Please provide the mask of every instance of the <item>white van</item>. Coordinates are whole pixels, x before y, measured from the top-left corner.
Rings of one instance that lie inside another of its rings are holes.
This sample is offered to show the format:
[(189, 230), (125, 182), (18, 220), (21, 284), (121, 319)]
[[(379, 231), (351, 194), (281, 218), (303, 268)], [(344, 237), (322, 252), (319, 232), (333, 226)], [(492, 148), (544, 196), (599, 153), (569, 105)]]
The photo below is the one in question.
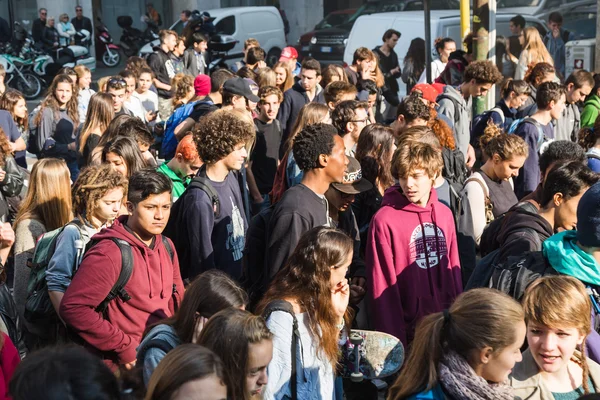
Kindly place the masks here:
[[(242, 59), (244, 41), (249, 38), (256, 38), (267, 55), (267, 64), (272, 65), (278, 61), (282, 49), (287, 46), (286, 41), (283, 22), (279, 12), (274, 6), (257, 6), (255, 7), (234, 7), (206, 10), (215, 20), (213, 21), (217, 33), (233, 36), (237, 41), (236, 45), (228, 54), (227, 63), (232, 64)], [(141, 56), (152, 52), (152, 48), (160, 44), (156, 41), (144, 46), (140, 51)], [(181, 21), (177, 21), (170, 29), (180, 32), (182, 30)]]
[[(352, 63), (354, 51), (360, 47), (366, 47), (372, 49), (382, 44), (382, 36), (387, 29), (394, 29), (400, 32), (401, 36), (394, 50), (398, 55), (401, 68), (406, 54), (412, 40), (419, 37), (425, 39), (424, 11), (406, 11), (366, 15), (359, 17), (353, 27), (347, 43), (344, 55), (344, 61), (348, 65)], [(455, 40), (459, 48), (461, 39), (460, 28), (460, 16), (458, 10), (432, 10), (431, 15), (431, 35), (432, 41), (439, 37), (450, 37)], [(509, 28), (509, 20), (516, 15), (499, 13), (496, 16), (496, 35), (507, 37), (511, 35)], [(533, 16), (523, 15), (526, 20), (526, 25), (535, 27), (542, 32), (546, 31), (543, 21)], [(400, 94), (405, 95), (406, 84), (400, 83)]]

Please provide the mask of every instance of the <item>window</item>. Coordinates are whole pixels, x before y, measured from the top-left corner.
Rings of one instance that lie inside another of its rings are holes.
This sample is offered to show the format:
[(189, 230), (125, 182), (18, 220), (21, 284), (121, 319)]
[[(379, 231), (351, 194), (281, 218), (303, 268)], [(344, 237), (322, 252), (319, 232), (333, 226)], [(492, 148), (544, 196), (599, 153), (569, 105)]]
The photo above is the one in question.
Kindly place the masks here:
[(236, 29), (235, 16), (228, 16), (216, 22), (216, 32), (220, 34), (233, 35), (236, 31)]

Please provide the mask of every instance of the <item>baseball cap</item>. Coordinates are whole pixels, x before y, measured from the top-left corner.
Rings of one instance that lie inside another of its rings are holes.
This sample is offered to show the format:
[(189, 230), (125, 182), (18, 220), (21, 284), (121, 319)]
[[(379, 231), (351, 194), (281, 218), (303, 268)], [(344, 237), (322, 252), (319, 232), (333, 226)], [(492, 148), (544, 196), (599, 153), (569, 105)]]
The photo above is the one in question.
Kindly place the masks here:
[(251, 101), (257, 103), (261, 100), (258, 96), (254, 95), (251, 89), (250, 83), (243, 78), (239, 77), (235, 77), (227, 80), (223, 85), (223, 90), (237, 95), (242, 96)]
[(358, 194), (370, 190), (373, 186), (369, 181), (363, 178), (360, 163), (353, 157), (348, 157), (349, 161), (348, 165), (344, 173), (343, 182), (341, 183), (332, 183), (333, 187), (343, 193), (350, 194)]
[(292, 47), (285, 47), (282, 51), (279, 60), (280, 62), (287, 61), (298, 58), (298, 53), (296, 49)]
[(435, 103), (437, 98), (439, 94), (438, 92), (432, 85), (428, 84), (421, 83), (416, 85), (412, 88), (411, 93), (415, 92), (416, 91), (420, 91), (422, 94), (422, 98), (430, 102)]
[(200, 74), (198, 75), (197, 75), (194, 81), (194, 88), (196, 96), (202, 96), (202, 97), (206, 96), (210, 93), (211, 87), (211, 83), (210, 78), (208, 75)]

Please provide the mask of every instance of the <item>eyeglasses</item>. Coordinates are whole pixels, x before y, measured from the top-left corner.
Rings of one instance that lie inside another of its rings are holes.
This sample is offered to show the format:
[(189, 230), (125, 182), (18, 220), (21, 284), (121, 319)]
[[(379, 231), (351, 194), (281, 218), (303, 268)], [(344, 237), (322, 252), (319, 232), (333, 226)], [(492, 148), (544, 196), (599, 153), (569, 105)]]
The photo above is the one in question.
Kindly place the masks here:
[(349, 122), (360, 123), (364, 123), (364, 124), (368, 123), (369, 120), (368, 116), (367, 118), (360, 120), (353, 120)]
[(110, 78), (107, 83), (107, 89), (108, 87), (119, 88), (126, 88), (127, 84), (125, 80), (123, 78), (117, 77), (112, 77), (114, 78)]
[(81, 9), (77, 9), (74, 11), (78, 12), (82, 12), (84, 10)]
[(47, 15), (47, 12), (41, 12), (40, 15)]

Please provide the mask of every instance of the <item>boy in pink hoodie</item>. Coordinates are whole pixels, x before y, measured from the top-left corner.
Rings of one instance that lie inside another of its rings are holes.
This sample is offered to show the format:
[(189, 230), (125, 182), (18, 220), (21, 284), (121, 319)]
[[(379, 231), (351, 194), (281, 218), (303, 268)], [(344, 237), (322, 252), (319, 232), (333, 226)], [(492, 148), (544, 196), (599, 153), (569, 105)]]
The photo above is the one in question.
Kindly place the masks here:
[(392, 173), (399, 183), (385, 191), (381, 208), (373, 217), (369, 230), (366, 253), (369, 317), (373, 329), (391, 334), (399, 338), (406, 348), (412, 341), (417, 322), (424, 316), (447, 309), (462, 290), (462, 285), (454, 218), (449, 208), (438, 201), (437, 192), (432, 188), (437, 174), (441, 173), (443, 164), (441, 153), (437, 152), (428, 143), (402, 143), (392, 159)]
[[(119, 218), (112, 226), (101, 231), (91, 239), (98, 242), (87, 252), (61, 302), (59, 314), (67, 325), (71, 328), (94, 350), (101, 355), (107, 365), (115, 370), (118, 365), (130, 369), (136, 364), (136, 350), (147, 327), (152, 324), (173, 315), (176, 304), (180, 304), (184, 291), (177, 258), (172, 242), (166, 238), (173, 254), (172, 258), (161, 235), (169, 218), (171, 206), (171, 181), (164, 175), (152, 170), (140, 170), (130, 178), (127, 200), (128, 216)], [(126, 300), (121, 295), (110, 301), (104, 313), (95, 310), (105, 299), (117, 281), (122, 268), (121, 250), (112, 239), (119, 239), (129, 244), (133, 260), (133, 273), (124, 288), (130, 298)]]

